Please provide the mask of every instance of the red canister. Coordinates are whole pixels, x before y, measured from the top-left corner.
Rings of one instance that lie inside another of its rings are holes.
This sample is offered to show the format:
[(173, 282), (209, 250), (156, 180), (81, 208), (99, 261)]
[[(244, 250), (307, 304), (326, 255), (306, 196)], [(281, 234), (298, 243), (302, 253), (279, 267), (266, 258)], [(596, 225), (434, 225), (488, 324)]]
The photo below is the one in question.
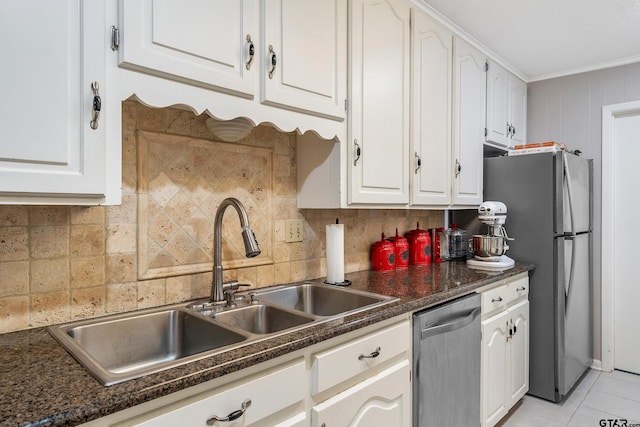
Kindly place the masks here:
[(418, 222), (416, 230), (410, 230), (407, 234), (407, 238), (409, 245), (409, 265), (420, 266), (429, 265), (431, 262), (431, 241), (429, 234), (426, 230), (421, 230)]
[(399, 236), (397, 227), (396, 229), (396, 235), (387, 239), (394, 245), (395, 261), (395, 269), (401, 269), (408, 268), (409, 262), (409, 246), (408, 241), (404, 236)]
[(372, 270), (377, 271), (390, 271), (395, 269), (395, 248), (393, 244), (387, 240), (385, 240), (385, 236), (382, 232), (381, 240), (374, 243), (371, 249), (371, 258)]
[(444, 232), (444, 228), (433, 228), (429, 229), (431, 241), (432, 251), (432, 262), (437, 263), (443, 262), (446, 260), (441, 257), (441, 246), (440, 237)]

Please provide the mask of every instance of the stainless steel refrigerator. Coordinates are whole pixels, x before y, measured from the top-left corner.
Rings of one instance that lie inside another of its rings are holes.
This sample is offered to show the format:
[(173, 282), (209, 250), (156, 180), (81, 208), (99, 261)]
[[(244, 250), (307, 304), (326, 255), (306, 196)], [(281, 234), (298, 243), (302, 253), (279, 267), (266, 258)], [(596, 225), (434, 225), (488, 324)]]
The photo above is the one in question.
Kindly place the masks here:
[(518, 261), (535, 264), (535, 269), (530, 276), (530, 383), (529, 394), (555, 402), (561, 401), (591, 365), (593, 360), (592, 285), (592, 161), (568, 153), (560, 152), (489, 158), (484, 162), (484, 199), (504, 201), (508, 211), (505, 227), (510, 237), (514, 237), (507, 255)]

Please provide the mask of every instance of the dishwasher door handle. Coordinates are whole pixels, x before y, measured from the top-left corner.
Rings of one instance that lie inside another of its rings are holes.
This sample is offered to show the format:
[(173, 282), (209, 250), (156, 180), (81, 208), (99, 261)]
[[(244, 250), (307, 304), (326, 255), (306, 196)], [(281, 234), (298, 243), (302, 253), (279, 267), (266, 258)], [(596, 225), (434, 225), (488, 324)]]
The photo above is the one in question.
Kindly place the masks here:
[(468, 325), (474, 321), (480, 313), (481, 307), (477, 307), (471, 311), (467, 314), (456, 319), (454, 321), (438, 325), (429, 326), (429, 327), (421, 330), (421, 339), (424, 339), (433, 336), (457, 330), (462, 328)]

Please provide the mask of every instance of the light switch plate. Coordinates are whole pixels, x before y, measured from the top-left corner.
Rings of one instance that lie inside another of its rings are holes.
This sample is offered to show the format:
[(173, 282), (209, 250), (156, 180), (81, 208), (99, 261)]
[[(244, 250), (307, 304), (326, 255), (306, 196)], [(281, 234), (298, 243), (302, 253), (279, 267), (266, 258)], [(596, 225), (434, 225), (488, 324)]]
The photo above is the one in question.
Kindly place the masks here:
[(304, 224), (302, 219), (285, 219), (285, 242), (299, 242), (303, 241), (304, 237)]

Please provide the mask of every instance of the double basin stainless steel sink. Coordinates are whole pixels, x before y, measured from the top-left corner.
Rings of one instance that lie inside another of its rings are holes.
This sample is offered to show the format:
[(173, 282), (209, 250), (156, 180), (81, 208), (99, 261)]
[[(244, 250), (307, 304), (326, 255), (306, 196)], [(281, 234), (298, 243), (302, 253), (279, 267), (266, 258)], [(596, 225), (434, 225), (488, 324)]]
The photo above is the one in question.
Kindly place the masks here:
[(214, 306), (205, 301), (188, 304), (181, 304), (53, 326), (49, 328), (52, 335), (95, 377), (105, 385), (111, 385), (207, 357), (261, 340), (297, 330), (395, 301), (396, 298), (306, 281), (306, 283), (280, 286), (248, 293), (239, 293), (236, 307)]

